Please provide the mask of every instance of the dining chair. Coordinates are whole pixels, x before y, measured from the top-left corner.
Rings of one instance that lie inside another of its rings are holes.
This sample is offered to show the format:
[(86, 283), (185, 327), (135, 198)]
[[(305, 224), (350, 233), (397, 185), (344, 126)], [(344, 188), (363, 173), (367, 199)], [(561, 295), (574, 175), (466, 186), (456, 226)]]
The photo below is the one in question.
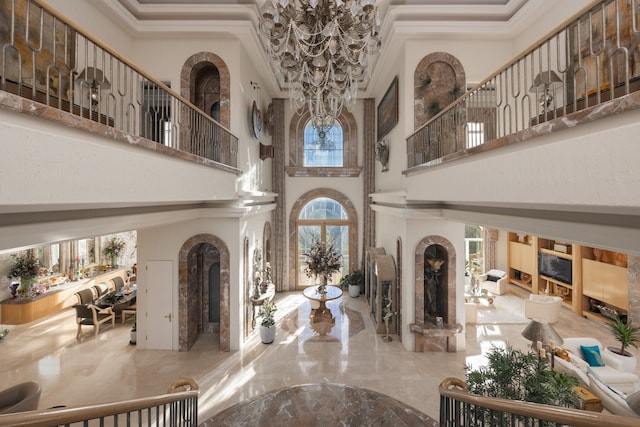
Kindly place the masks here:
[(83, 325), (94, 326), (94, 337), (97, 337), (101, 325), (106, 322), (111, 321), (113, 327), (115, 327), (115, 314), (110, 307), (106, 308), (101, 308), (91, 304), (77, 304), (73, 306), (76, 311), (76, 320), (78, 328), (76, 337), (79, 337), (81, 333), (81, 328)]
[(111, 279), (111, 281), (114, 285), (114, 289), (117, 290), (123, 288), (125, 285), (123, 277), (117, 276)]
[(92, 287), (94, 291), (95, 295), (96, 298), (100, 298), (102, 295), (106, 294), (108, 290), (108, 286), (104, 283), (98, 283)]
[(88, 304), (94, 301), (94, 294), (92, 289), (88, 288), (87, 289), (83, 289), (75, 293), (78, 299), (78, 304)]

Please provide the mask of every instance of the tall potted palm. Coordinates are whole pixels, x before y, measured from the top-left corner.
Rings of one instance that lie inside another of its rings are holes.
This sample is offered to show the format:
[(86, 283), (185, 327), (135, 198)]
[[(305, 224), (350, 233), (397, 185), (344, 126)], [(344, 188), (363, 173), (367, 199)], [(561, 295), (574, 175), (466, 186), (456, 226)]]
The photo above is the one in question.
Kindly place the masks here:
[(633, 325), (631, 319), (629, 319), (625, 322), (620, 317), (616, 317), (613, 321), (609, 323), (609, 327), (615, 338), (620, 344), (620, 348), (612, 347), (606, 347), (605, 350), (609, 355), (621, 361), (623, 366), (626, 371), (631, 372), (635, 371), (637, 364), (637, 359), (632, 353), (626, 350), (629, 347), (638, 348), (638, 342), (640, 342), (640, 327)]

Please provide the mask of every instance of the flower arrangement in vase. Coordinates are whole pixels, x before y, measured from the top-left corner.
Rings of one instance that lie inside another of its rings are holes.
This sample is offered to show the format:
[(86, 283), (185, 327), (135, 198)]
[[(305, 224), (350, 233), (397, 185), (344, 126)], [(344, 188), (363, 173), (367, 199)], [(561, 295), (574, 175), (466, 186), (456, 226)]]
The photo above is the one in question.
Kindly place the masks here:
[(311, 247), (309, 252), (304, 254), (307, 257), (305, 271), (307, 277), (314, 277), (317, 279), (319, 275), (323, 281), (318, 287), (318, 292), (322, 294), (326, 292), (327, 281), (331, 281), (331, 275), (336, 272), (341, 268), (341, 255), (337, 253), (333, 245), (325, 242), (316, 241)]
[(41, 269), (38, 258), (30, 251), (25, 251), (11, 256), (15, 259), (14, 260), (8, 275), (9, 278), (20, 278), (21, 284), (19, 289), (21, 296), (28, 298), (32, 296), (32, 292), (33, 286), (40, 274)]
[(113, 268), (117, 267), (117, 261), (120, 257), (124, 251), (126, 246), (126, 242), (122, 238), (116, 237), (112, 237), (106, 241), (105, 246), (103, 249), (103, 252), (105, 256), (109, 257), (111, 264)]

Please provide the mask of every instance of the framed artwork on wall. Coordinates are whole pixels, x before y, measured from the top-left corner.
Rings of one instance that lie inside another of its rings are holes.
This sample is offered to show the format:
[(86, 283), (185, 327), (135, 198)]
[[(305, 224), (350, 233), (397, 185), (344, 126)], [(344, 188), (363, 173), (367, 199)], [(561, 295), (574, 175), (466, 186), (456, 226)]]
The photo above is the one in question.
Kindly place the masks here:
[(398, 78), (396, 75), (377, 107), (377, 140), (379, 140), (391, 131), (391, 130), (398, 122)]

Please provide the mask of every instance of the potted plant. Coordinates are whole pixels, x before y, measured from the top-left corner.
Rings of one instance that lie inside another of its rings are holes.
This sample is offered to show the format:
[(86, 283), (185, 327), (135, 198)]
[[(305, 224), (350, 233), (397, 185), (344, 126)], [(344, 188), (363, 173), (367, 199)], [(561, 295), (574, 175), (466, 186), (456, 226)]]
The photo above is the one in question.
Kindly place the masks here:
[(137, 342), (137, 319), (138, 318), (134, 317), (134, 321), (130, 334), (130, 344), (136, 344)]
[(619, 317), (617, 317), (609, 323), (609, 327), (616, 340), (620, 342), (620, 348), (610, 347), (606, 347), (605, 351), (608, 355), (621, 361), (625, 370), (629, 372), (635, 371), (637, 363), (636, 357), (630, 352), (625, 349), (628, 347), (638, 348), (638, 342), (640, 342), (640, 327), (633, 325), (631, 319), (629, 319), (625, 322)]
[(31, 251), (25, 251), (12, 255), (13, 259), (13, 263), (10, 269), (8, 276), (10, 278), (20, 278), (20, 283), (19, 292), (22, 297), (28, 298), (32, 296), (33, 287), (40, 273), (41, 267), (40, 269), (39, 261)]
[(117, 268), (117, 261), (123, 253), (126, 246), (126, 242), (122, 238), (116, 237), (112, 237), (106, 241), (105, 246), (103, 250), (104, 255), (108, 257), (110, 261), (112, 268)]
[(356, 270), (342, 277), (339, 284), (341, 289), (346, 290), (348, 289), (349, 295), (354, 298), (358, 297), (360, 293), (361, 285), (364, 281), (364, 276), (361, 270)]
[(270, 300), (266, 299), (260, 307), (260, 314), (261, 318), (260, 327), (260, 336), (263, 343), (268, 344), (272, 343), (275, 339), (276, 332), (276, 328), (274, 314), (277, 310), (277, 306)]
[[(565, 407), (576, 406), (581, 402), (573, 387), (580, 385), (578, 379), (566, 373), (553, 370), (548, 363), (540, 359), (536, 353), (517, 350), (508, 345), (504, 348), (493, 346), (487, 353), (488, 365), (474, 369), (469, 365), (465, 365), (466, 377), (469, 392), (477, 395)], [(504, 425), (504, 421), (509, 421), (510, 414), (505, 414), (495, 411), (488, 410), (473, 412), (471, 416), (476, 417), (474, 425)]]

